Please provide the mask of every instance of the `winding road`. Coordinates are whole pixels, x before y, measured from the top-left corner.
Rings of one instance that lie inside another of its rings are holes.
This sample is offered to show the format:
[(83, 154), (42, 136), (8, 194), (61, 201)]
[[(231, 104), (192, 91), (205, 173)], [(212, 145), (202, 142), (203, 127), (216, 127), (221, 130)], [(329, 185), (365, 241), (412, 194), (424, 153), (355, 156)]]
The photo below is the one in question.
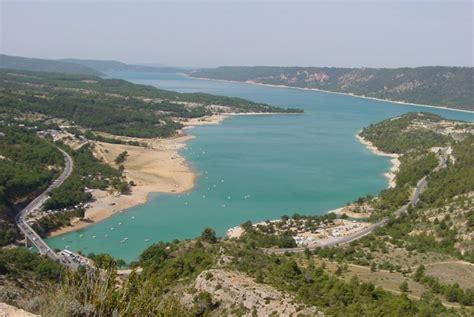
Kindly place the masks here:
[(25, 235), (25, 239), (30, 242), (38, 249), (39, 253), (45, 255), (54, 260), (58, 260), (58, 256), (31, 227), (27, 222), (26, 219), (29, 214), (38, 210), (47, 199), (49, 198), (48, 193), (54, 189), (62, 185), (65, 180), (70, 176), (73, 170), (73, 161), (69, 154), (59, 148), (65, 159), (65, 166), (63, 171), (59, 177), (53, 181), (53, 183), (42, 193), (27, 205), (24, 209), (19, 212), (15, 218), (16, 224), (21, 231)]

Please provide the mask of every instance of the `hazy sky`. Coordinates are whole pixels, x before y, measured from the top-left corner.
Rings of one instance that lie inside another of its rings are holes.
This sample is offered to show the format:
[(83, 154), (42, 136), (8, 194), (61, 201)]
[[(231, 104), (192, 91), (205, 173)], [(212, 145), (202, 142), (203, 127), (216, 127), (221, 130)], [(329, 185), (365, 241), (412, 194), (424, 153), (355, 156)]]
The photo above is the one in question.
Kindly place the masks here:
[(432, 65), (456, 65), (473, 66), (473, 5), (471, 0), (461, 1), (444, 0), (440, 1), (373, 0), (319, 1), (188, 1), (73, 1), (69, 0), (55, 1), (1, 1), (1, 36), (0, 51), (5, 54), (46, 58), (60, 58), (113, 59), (131, 63), (158, 63), (183, 66), (255, 65), (349, 66), (386, 67)]

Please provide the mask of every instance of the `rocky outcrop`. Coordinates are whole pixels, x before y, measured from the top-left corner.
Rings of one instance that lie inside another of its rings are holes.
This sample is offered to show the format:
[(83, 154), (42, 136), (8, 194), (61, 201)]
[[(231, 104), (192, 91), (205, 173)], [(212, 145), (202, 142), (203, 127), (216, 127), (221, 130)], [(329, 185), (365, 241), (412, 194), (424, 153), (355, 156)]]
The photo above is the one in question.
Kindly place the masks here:
[(239, 272), (216, 269), (204, 271), (196, 278), (195, 285), (195, 289), (199, 292), (206, 292), (210, 294), (214, 302), (222, 309), (230, 311), (232, 307), (242, 307), (246, 312), (243, 316), (268, 316), (272, 315), (281, 316), (323, 316), (315, 307), (310, 307), (297, 303), (294, 297), (283, 293), (267, 285), (257, 283), (251, 278)]
[(28, 312), (26, 311), (4, 303), (0, 303), (0, 317), (31, 317), (40, 316)]

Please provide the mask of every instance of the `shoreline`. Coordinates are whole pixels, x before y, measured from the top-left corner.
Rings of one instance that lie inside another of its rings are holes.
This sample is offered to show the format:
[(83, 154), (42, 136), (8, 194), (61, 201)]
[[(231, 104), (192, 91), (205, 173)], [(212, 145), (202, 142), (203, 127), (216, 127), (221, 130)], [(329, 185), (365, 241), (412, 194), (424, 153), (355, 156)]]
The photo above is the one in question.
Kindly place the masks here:
[(340, 216), (343, 214), (347, 215), (349, 218), (361, 220), (359, 219), (366, 219), (370, 217), (370, 215), (365, 213), (355, 213), (351, 211), (344, 211), (343, 213), (343, 209), (346, 207), (343, 207), (336, 210), (329, 211), (328, 213), (333, 212), (337, 215)]
[[(136, 183), (129, 194), (115, 195), (98, 190), (92, 191), (94, 201), (88, 204), (93, 207), (86, 210), (84, 219), (73, 219), (70, 225), (59, 228), (48, 233), (48, 237), (54, 237), (82, 229), (111, 217), (116, 214), (145, 203), (149, 200), (151, 194), (160, 193), (179, 194), (190, 190), (194, 187), (198, 172), (193, 170), (187, 163), (185, 158), (180, 155), (179, 151), (186, 147), (186, 142), (195, 137), (184, 133), (184, 131), (202, 125), (218, 125), (228, 118), (234, 116), (277, 115), (300, 115), (305, 113), (267, 113), (253, 112), (251, 113), (223, 113), (191, 119), (181, 122), (184, 126), (178, 136), (167, 139), (150, 139), (151, 143), (158, 143), (157, 147), (151, 147), (156, 152), (168, 151), (171, 160), (175, 160), (186, 170), (177, 172), (188, 174), (185, 180), (178, 181), (169, 175), (167, 180), (155, 183), (141, 184), (136, 179), (134, 169), (127, 168), (127, 161), (125, 165), (125, 174), (128, 180)], [(272, 87), (305, 90), (311, 90), (389, 102), (401, 104), (419, 106), (474, 113), (474, 111), (467, 111), (442, 107), (415, 104), (374, 98), (345, 93), (327, 91), (314, 88), (306, 88), (267, 84), (245, 81), (247, 82), (193, 77), (186, 74), (182, 74), (186, 77), (205, 80), (212, 80), (236, 83), (242, 83)], [(398, 154), (391, 154), (380, 151), (370, 142), (361, 137), (358, 131), (356, 135), (357, 139), (376, 155), (391, 157), (392, 168), (383, 175), (389, 180), (389, 188), (395, 186), (395, 174), (398, 170), (400, 163)], [(97, 142), (105, 147), (116, 147), (134, 152), (135, 147)], [(103, 150), (99, 155), (109, 165), (114, 166), (113, 160), (106, 158)], [(327, 213), (334, 212), (339, 215), (344, 207), (340, 207), (326, 212)], [(167, 169), (161, 166), (160, 173)], [(173, 165), (171, 173), (176, 172)], [(108, 149), (104, 150), (108, 153)]]
[(260, 83), (252, 81), (238, 81), (219, 79), (196, 77), (183, 73), (179, 73), (186, 77), (194, 79), (219, 81), (233, 83), (241, 83), (255, 85), (270, 87), (279, 88), (295, 89), (302, 90), (311, 91), (315, 91), (333, 94), (337, 94), (342, 95), (371, 100), (387, 102), (397, 104), (429, 108), (452, 111), (474, 114), (474, 110), (470, 110), (451, 108), (440, 106), (436, 106), (423, 104), (419, 104), (401, 101), (392, 100), (388, 99), (383, 99), (374, 97), (370, 97), (362, 95), (358, 95), (351, 93), (347, 93), (331, 91), (315, 88), (310, 88), (298, 87), (282, 85), (268, 84)]
[[(392, 188), (396, 186), (395, 177), (400, 165), (399, 154), (392, 154), (384, 152), (380, 150), (369, 141), (363, 138), (360, 134), (362, 130), (359, 130), (356, 135), (356, 139), (368, 149), (375, 155), (388, 157), (392, 158), (390, 161), (392, 165), (389, 171), (384, 173), (384, 176), (389, 180), (388, 188)], [(345, 213), (348, 217), (356, 219), (364, 219), (369, 217), (369, 215), (365, 213), (356, 213), (349, 211), (342, 212), (346, 206), (337, 208), (321, 213), (324, 214), (334, 213), (339, 216)], [(224, 235), (225, 238), (236, 238), (240, 237), (243, 233), (243, 229), (239, 226), (235, 226), (228, 229)], [(279, 219), (269, 220), (272, 221), (276, 221)], [(255, 224), (256, 225), (264, 222), (260, 222)]]
[[(380, 150), (374, 145), (369, 141), (363, 138), (360, 134), (363, 131), (361, 130), (356, 133), (356, 139), (368, 149), (375, 155), (381, 156), (390, 157), (391, 168), (386, 173), (385, 171), (384, 175), (388, 180), (388, 188), (392, 188), (396, 186), (395, 178), (400, 166), (400, 154), (395, 154), (387, 153)], [(358, 219), (364, 219), (369, 217), (370, 215), (366, 213), (355, 213), (351, 211), (343, 211), (346, 206), (325, 212), (328, 213), (334, 212), (338, 215), (346, 214), (348, 217)]]
[(195, 137), (191, 135), (181, 134), (176, 137), (165, 139), (140, 139), (147, 143), (149, 147), (139, 147), (121, 144), (115, 144), (100, 142), (95, 142), (94, 155), (102, 160), (110, 166), (115, 166), (114, 159), (121, 152), (126, 151), (130, 154), (124, 163), (124, 175), (128, 181), (133, 181), (136, 185), (131, 187), (130, 193), (117, 195), (103, 190), (90, 190), (94, 199), (86, 204), (90, 207), (85, 209), (85, 215), (83, 219), (76, 218), (71, 220), (71, 225), (59, 228), (48, 233), (48, 238), (79, 230), (104, 220), (116, 214), (145, 203), (149, 200), (151, 194), (157, 193), (180, 194), (189, 190), (194, 187), (197, 174), (187, 163), (185, 158), (180, 155), (179, 151), (186, 147), (186, 142)]
[(384, 173), (384, 176), (388, 179), (389, 183), (389, 188), (392, 188), (396, 186), (395, 178), (400, 166), (399, 154), (392, 154), (381, 151), (369, 141), (360, 136), (360, 130), (356, 135), (357, 140), (364, 145), (374, 154), (380, 156), (390, 157), (391, 169), (390, 167), (389, 171)]
[(115, 166), (114, 159), (121, 152), (126, 151), (130, 154), (124, 164), (125, 168), (124, 173), (128, 181), (132, 181), (137, 185), (131, 187), (131, 191), (127, 194), (115, 195), (102, 190), (91, 190), (93, 201), (86, 204), (91, 207), (85, 209), (85, 215), (83, 219), (75, 218), (71, 220), (71, 224), (54, 230), (48, 233), (47, 237), (51, 238), (82, 229), (107, 219), (126, 210), (143, 204), (149, 201), (151, 194), (156, 193), (181, 194), (190, 190), (195, 186), (195, 182), (199, 172), (192, 169), (185, 158), (179, 154), (180, 150), (186, 148), (188, 141), (195, 137), (184, 131), (202, 125), (216, 125), (233, 116), (272, 115), (286, 115), (286, 113), (222, 113), (188, 120), (181, 122), (184, 126), (177, 136), (165, 139), (138, 139), (139, 141), (147, 143), (149, 147), (138, 147), (120, 144), (115, 144), (100, 142), (96, 142), (95, 156), (101, 159), (110, 166)]

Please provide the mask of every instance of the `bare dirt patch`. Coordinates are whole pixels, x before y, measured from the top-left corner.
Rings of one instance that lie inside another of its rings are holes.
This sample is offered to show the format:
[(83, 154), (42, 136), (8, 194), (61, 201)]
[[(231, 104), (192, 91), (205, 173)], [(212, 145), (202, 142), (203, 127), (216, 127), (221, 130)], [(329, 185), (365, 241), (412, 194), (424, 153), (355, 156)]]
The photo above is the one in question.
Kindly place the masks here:
[(474, 287), (474, 264), (466, 262), (460, 261), (444, 261), (446, 262), (433, 263), (425, 265), (426, 269), (426, 275), (432, 276), (438, 278), (443, 284), (447, 283), (451, 284), (458, 283), (461, 288), (466, 289)]

